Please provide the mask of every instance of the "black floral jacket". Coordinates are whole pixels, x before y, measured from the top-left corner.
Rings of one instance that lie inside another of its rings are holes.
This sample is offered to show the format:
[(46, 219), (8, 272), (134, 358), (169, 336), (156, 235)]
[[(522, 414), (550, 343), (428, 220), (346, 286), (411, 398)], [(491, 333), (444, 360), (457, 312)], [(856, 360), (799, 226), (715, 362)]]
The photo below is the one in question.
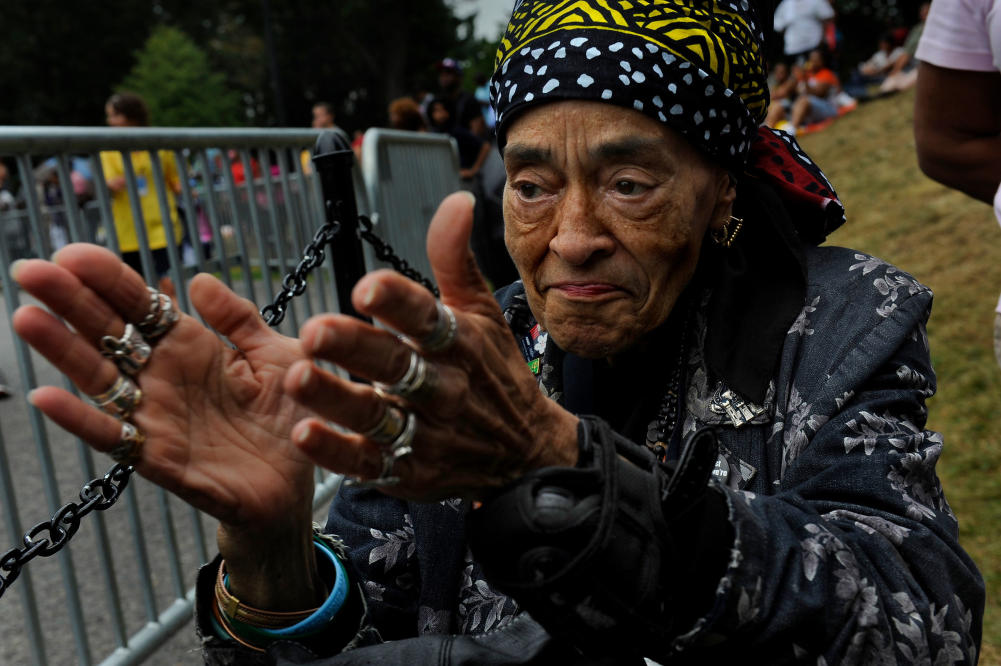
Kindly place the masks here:
[[(718, 427), (722, 451), (710, 490), (724, 494), (734, 537), (728, 568), (715, 587), (715, 605), (649, 659), (664, 663), (952, 664), (977, 662), (984, 600), (983, 582), (977, 569), (958, 543), (958, 526), (934, 470), (943, 449), (942, 436), (926, 429), (926, 400), (936, 390), (925, 330), (932, 300), (930, 290), (896, 268), (870, 256), (842, 248), (822, 247), (807, 249), (808, 283), (805, 306), (788, 332), (779, 363), (763, 404), (750, 404), (710, 377), (698, 343), (690, 347), (684, 431), (690, 433), (707, 424)], [(519, 616), (517, 602), (493, 590), (470, 555), (464, 539), (465, 504), (457, 500), (425, 505), (403, 503), (371, 491), (343, 489), (332, 505), (326, 529), (345, 540), (352, 570), (366, 593), (370, 621), (384, 641), (430, 634), (471, 634), (495, 631)], [(516, 336), (523, 339), (534, 324), (518, 282), (501, 293), (501, 303)], [(218, 639), (206, 639), (206, 660), (221, 664), (233, 652)], [(536, 341), (539, 353), (545, 346), (545, 332)]]

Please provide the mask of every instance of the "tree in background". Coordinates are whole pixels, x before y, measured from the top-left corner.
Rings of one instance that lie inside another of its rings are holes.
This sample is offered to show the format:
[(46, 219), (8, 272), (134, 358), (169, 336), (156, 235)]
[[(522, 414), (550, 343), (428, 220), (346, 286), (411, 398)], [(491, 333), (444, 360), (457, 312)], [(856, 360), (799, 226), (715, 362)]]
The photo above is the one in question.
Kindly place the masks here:
[[(188, 60), (171, 68), (151, 62), (153, 84), (138, 91), (149, 98), (157, 125), (230, 124), (308, 126), (313, 102), (326, 99), (336, 106), (338, 123), (350, 130), (385, 124), (388, 100), (435, 87), (435, 63), (447, 55), (461, 59), (471, 72), (492, 61), (494, 45), (484, 51), (473, 37), (472, 19), (459, 19), (445, 0), (249, 0), (102, 0), (99, 12), (92, 3), (67, 3), (60, 0), (34, 0), (30, 2), (0, 2), (3, 46), (0, 50), (0, 125), (102, 125), (104, 102), (117, 87), (134, 85), (129, 71), (141, 72), (135, 58), (158, 25), (179, 29), (202, 50), (198, 61), (208, 63), (195, 91), (205, 89), (210, 76), (222, 75), (226, 88), (237, 93), (240, 113), (202, 120), (205, 103), (187, 106), (183, 119), (162, 115), (168, 107), (180, 107), (187, 102), (171, 96), (161, 112), (158, 88), (174, 85), (174, 76), (190, 76), (194, 66)], [(176, 54), (165, 48), (163, 56), (177, 64)]]
[(99, 12), (92, 3), (67, 3), (62, 0), (34, 0), (30, 2), (0, 2), (0, 124), (21, 125), (104, 125), (104, 101), (132, 65), (132, 53), (143, 44), (155, 19), (153, 10), (149, 3), (126, 0), (102, 0)]
[(207, 55), (179, 29), (162, 25), (154, 28), (144, 46), (135, 56), (135, 65), (116, 90), (128, 90), (139, 94), (147, 101), (154, 124), (174, 127), (229, 126), (245, 124), (238, 94), (228, 88), (223, 75), (212, 71)]

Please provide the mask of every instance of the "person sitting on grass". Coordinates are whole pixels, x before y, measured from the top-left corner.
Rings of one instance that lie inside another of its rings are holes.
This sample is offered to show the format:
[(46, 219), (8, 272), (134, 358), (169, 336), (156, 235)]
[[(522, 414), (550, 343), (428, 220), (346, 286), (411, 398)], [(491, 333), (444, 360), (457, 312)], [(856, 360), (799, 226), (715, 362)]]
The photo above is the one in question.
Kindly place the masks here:
[(857, 99), (866, 99), (870, 98), (869, 87), (883, 82), (900, 58), (906, 54), (902, 47), (894, 45), (892, 34), (886, 32), (879, 38), (877, 51), (868, 59), (860, 64), (852, 73), (849, 83), (845, 88), (847, 92)]
[[(834, 119), (838, 116), (842, 108), (854, 103), (854, 99), (844, 93), (837, 75), (830, 68), (825, 50), (815, 48), (809, 55), (807, 63), (797, 84), (795, 98), (777, 100), (771, 104), (765, 122), (766, 126), (790, 129), (793, 134), (803, 127)], [(788, 120), (788, 128), (781, 127), (784, 120)]]

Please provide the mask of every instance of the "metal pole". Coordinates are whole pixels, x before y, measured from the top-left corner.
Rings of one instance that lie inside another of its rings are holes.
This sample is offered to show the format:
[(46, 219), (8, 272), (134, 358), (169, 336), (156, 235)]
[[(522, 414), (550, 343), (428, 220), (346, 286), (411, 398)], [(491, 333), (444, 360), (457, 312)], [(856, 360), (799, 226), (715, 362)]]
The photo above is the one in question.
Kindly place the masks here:
[(342, 313), (362, 317), (351, 304), (351, 290), (365, 272), (364, 257), (361, 240), (358, 234), (357, 219), (358, 212), (354, 192), (352, 172), (354, 154), (350, 146), (334, 132), (328, 131), (318, 137), (313, 161), (321, 182), (326, 220), (340, 223), (336, 242), (332, 243), (330, 250), (336, 281), (339, 308)]

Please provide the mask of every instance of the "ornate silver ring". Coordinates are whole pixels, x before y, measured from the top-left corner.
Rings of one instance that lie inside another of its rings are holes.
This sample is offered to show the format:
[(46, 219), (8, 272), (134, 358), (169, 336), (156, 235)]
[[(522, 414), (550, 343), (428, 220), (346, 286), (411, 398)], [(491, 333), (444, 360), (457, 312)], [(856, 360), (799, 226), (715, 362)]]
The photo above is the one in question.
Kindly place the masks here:
[(107, 453), (115, 462), (128, 465), (134, 465), (138, 462), (140, 449), (145, 440), (144, 434), (134, 425), (128, 422), (123, 422), (121, 426), (120, 443)]
[(142, 395), (141, 389), (129, 378), (119, 374), (113, 385), (106, 391), (100, 394), (89, 396), (95, 405), (103, 411), (119, 419), (124, 419), (131, 415), (141, 401)]
[(146, 287), (150, 294), (150, 311), (137, 326), (140, 332), (149, 344), (154, 342), (166, 334), (179, 319), (180, 315), (171, 298), (165, 294), (151, 287)]
[(453, 345), (457, 337), (457, 320), (453, 310), (440, 301), (436, 301), (437, 319), (431, 332), (419, 343), (422, 348), (429, 352), (436, 353), (447, 349)]
[(134, 377), (148, 361), (153, 348), (148, 344), (133, 324), (128, 323), (123, 334), (119, 339), (109, 335), (101, 337), (100, 343), (101, 353), (115, 363), (121, 371)]

